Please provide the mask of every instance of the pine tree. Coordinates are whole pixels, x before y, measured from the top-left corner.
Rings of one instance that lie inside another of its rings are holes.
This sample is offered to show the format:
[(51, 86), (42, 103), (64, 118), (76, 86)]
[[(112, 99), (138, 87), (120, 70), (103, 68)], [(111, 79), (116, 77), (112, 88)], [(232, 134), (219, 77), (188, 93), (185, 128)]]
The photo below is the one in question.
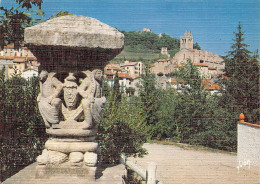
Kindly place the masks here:
[(155, 128), (158, 121), (156, 117), (156, 113), (159, 107), (160, 100), (159, 96), (159, 90), (156, 89), (155, 84), (155, 75), (150, 72), (150, 67), (147, 65), (145, 68), (144, 73), (142, 76), (142, 81), (141, 88), (139, 92), (140, 100), (141, 100), (144, 111), (143, 117), (144, 116), (145, 117), (147, 125), (150, 127), (150, 137), (157, 137)]
[(117, 102), (120, 102), (121, 100), (121, 93), (119, 80), (118, 73), (115, 74), (114, 82), (113, 86), (112, 95)]
[(242, 32), (242, 27), (240, 22), (238, 26), (238, 31), (235, 35), (234, 43), (231, 48), (232, 49), (228, 54), (224, 61), (225, 63), (225, 73), (228, 78), (224, 81), (224, 85), (225, 89), (223, 97), (224, 97), (224, 102), (228, 105), (230, 110), (236, 112), (236, 116), (243, 112), (246, 116), (248, 121), (255, 122), (259, 121), (259, 66), (258, 57), (256, 53), (255, 56), (250, 56), (251, 52), (247, 49), (248, 45), (244, 43), (244, 32)]

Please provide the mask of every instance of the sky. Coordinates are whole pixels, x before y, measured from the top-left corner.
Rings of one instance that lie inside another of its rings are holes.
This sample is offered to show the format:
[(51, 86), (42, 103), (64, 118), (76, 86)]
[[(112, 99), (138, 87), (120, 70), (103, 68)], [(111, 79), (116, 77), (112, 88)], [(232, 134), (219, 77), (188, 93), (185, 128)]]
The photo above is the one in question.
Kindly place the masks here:
[[(66, 10), (73, 14), (86, 16), (95, 18), (107, 24), (120, 30), (131, 31), (141, 30), (144, 28), (150, 28), (155, 34), (164, 33), (179, 38), (184, 34), (186, 30), (192, 32), (194, 39), (194, 43), (198, 42), (202, 49), (225, 56), (231, 49), (234, 37), (233, 32), (237, 31), (238, 23), (241, 21), (242, 29), (245, 33), (245, 43), (249, 45), (248, 49), (253, 52), (260, 48), (260, 0), (43, 0), (42, 8), (45, 13), (45, 18), (49, 17), (56, 12), (62, 10)], [(0, 0), (1, 6), (5, 6), (12, 0)]]

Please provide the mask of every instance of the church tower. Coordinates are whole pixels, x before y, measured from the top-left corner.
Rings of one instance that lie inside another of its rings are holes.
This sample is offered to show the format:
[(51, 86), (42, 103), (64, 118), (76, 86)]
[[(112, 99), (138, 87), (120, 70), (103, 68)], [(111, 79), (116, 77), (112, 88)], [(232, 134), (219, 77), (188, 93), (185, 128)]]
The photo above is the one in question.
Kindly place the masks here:
[(182, 35), (180, 38), (180, 50), (185, 48), (188, 49), (192, 50), (193, 48), (193, 37), (191, 32), (186, 31), (183, 37)]

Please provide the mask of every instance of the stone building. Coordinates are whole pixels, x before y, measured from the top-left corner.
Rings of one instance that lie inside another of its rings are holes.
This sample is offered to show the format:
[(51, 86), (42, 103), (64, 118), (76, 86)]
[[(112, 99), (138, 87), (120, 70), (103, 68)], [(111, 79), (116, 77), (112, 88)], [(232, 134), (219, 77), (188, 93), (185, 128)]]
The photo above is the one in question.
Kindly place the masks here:
[(162, 47), (161, 50), (161, 54), (164, 55), (166, 55), (169, 59), (170, 57), (170, 53), (169, 55), (167, 47)]
[(225, 66), (223, 62), (224, 60), (219, 55), (207, 51), (199, 50), (193, 48), (193, 37), (191, 32), (186, 31), (184, 35), (180, 37), (180, 51), (176, 53), (174, 57), (171, 59), (163, 61), (159, 60), (153, 64), (152, 69), (152, 71), (156, 74), (160, 73), (161, 72), (165, 74), (169, 73), (177, 69), (181, 66), (182, 66), (186, 63), (188, 59), (190, 59), (192, 63), (200, 68), (202, 74), (208, 78), (212, 78), (216, 76), (221, 75), (223, 74), (223, 70)]
[(138, 85), (140, 82), (140, 76), (143, 72), (143, 63), (141, 62), (137, 62), (125, 61), (124, 63), (116, 64), (112, 64), (106, 65), (105, 69), (104, 70), (104, 74), (105, 80), (111, 88), (114, 84), (114, 80), (116, 73), (118, 73), (119, 81), (120, 86), (123, 91), (126, 92), (128, 88), (133, 88), (135, 91), (135, 93), (133, 94), (137, 95), (139, 90)]
[(157, 74), (161, 73), (166, 74), (173, 72), (175, 69), (175, 67), (172, 67), (173, 65), (172, 59), (160, 59), (156, 61), (151, 65), (151, 72), (155, 74), (157, 77)]
[(128, 73), (129, 74), (133, 77), (135, 78), (136, 77), (140, 76), (143, 72), (143, 67), (144, 67), (142, 62), (137, 62), (125, 61), (125, 62), (120, 64), (120, 67), (124, 73)]
[(38, 71), (39, 63), (37, 62), (37, 58), (33, 55), (27, 47), (21, 46), (20, 48), (16, 49), (15, 50), (14, 45), (8, 45), (1, 49), (0, 50), (0, 69), (4, 67), (5, 67), (5, 73), (8, 78), (9, 78), (13, 75), (15, 71), (23, 77), (24, 77), (23, 72), (26, 71), (27, 73), (26, 75), (25, 73), (26, 78), (28, 78), (28, 71), (33, 71), (30, 69), (34, 69), (33, 70), (34, 75), (38, 76), (37, 72), (35, 71)]
[(152, 32), (151, 29), (147, 28), (143, 28), (142, 32)]

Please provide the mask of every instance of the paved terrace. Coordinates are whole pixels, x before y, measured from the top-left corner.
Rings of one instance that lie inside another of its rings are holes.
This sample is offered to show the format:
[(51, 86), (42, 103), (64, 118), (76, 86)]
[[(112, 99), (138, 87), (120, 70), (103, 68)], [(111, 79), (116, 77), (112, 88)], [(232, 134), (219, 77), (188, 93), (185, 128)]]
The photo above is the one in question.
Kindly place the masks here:
[(260, 184), (260, 169), (255, 167), (242, 166), (238, 173), (237, 164), (237, 158), (236, 154), (220, 153), (202, 150), (195, 150), (190, 147), (185, 148), (181, 148), (173, 145), (149, 144), (148, 143), (143, 145), (148, 151), (150, 153), (143, 158), (129, 158), (133, 161), (144, 168), (148, 167), (147, 166), (147, 162), (157, 162), (157, 179), (165, 184)]

